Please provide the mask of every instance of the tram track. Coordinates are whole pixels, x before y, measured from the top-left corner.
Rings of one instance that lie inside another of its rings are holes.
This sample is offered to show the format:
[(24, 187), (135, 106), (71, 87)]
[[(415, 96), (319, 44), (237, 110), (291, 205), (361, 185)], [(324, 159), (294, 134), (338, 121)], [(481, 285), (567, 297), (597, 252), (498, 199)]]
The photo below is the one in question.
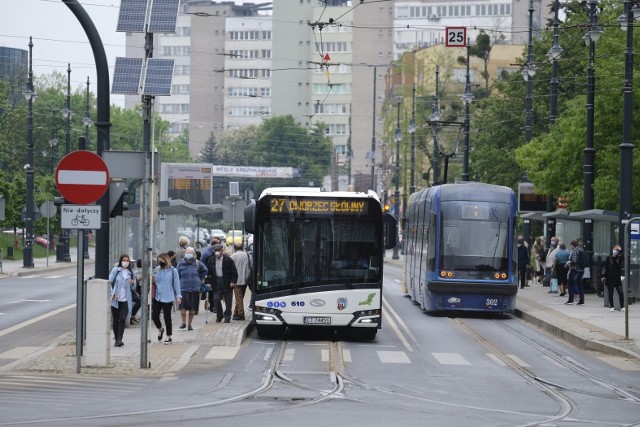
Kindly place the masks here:
[[(117, 426), (122, 425), (122, 418), (127, 419), (127, 424), (139, 426), (146, 425), (157, 425), (158, 420), (147, 418), (152, 415), (170, 414), (178, 411), (180, 415), (180, 421), (189, 421), (194, 422), (253, 414), (268, 413), (298, 408), (321, 403), (336, 397), (341, 397), (345, 382), (342, 376), (336, 370), (346, 371), (344, 364), (338, 353), (338, 344), (334, 342), (328, 342), (329, 350), (329, 367), (327, 373), (333, 385), (330, 390), (325, 390), (305, 384), (288, 376), (282, 368), (287, 342), (286, 338), (276, 343), (276, 350), (272, 352), (266, 368), (263, 372), (261, 382), (256, 388), (239, 394), (215, 401), (189, 405), (184, 405), (137, 411), (127, 411), (98, 415), (70, 417), (48, 418), (14, 422), (0, 422), (0, 425), (64, 424), (73, 425), (85, 422), (102, 420), (101, 426)], [(319, 395), (310, 399), (288, 400), (271, 399), (275, 403), (284, 403), (284, 405), (277, 405), (272, 408), (230, 411), (223, 414), (208, 414), (204, 416), (188, 416), (188, 411), (219, 407), (253, 399), (266, 393), (273, 388), (276, 383), (283, 384), (315, 393)], [(228, 383), (226, 376), (223, 381)], [(108, 421), (113, 419), (113, 424)]]
[(640, 397), (633, 395), (620, 387), (599, 378), (589, 372), (574, 361), (570, 361), (538, 343), (515, 329), (503, 323), (496, 323), (500, 327), (525, 344), (552, 360), (555, 364), (567, 369), (616, 395), (614, 398), (610, 395), (596, 393), (565, 386), (540, 377), (531, 370), (520, 365), (506, 353), (459, 318), (453, 318), (452, 321), (460, 328), (488, 349), (505, 364), (525, 379), (529, 380), (547, 394), (557, 401), (561, 408), (559, 412), (542, 420), (537, 420), (530, 423), (521, 424), (525, 426), (537, 426), (541, 424), (556, 422), (566, 420), (575, 414), (578, 408), (577, 404), (566, 392), (578, 393), (595, 397), (622, 400), (640, 404)]

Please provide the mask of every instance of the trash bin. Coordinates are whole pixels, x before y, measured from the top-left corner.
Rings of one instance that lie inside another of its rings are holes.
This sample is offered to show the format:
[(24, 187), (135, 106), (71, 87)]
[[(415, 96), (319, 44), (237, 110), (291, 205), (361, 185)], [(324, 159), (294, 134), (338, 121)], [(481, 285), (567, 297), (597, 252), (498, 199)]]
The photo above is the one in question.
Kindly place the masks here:
[(6, 258), (9, 259), (13, 259), (14, 255), (14, 248), (10, 246), (8, 246), (7, 249)]

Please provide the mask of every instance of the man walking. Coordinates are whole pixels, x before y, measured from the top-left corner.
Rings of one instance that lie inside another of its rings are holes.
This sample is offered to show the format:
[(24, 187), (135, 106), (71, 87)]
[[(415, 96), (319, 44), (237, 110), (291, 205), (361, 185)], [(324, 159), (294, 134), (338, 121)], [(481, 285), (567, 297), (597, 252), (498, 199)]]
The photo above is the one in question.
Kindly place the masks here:
[(251, 267), (252, 263), (250, 255), (243, 250), (243, 244), (237, 241), (234, 245), (234, 252), (231, 257), (235, 264), (238, 277), (236, 284), (233, 288), (235, 301), (232, 320), (245, 320), (244, 307), (244, 298), (246, 293), (247, 283), (251, 273)]
[[(229, 324), (231, 316), (231, 309), (233, 297), (233, 288), (237, 282), (238, 278), (238, 274), (233, 260), (227, 255), (223, 255), (223, 245), (217, 244), (212, 247), (215, 256), (211, 256), (206, 260), (206, 265), (210, 279), (210, 283), (213, 288), (213, 292), (209, 294), (209, 305), (214, 306), (217, 315), (216, 322), (221, 322), (224, 315), (224, 322)], [(223, 312), (221, 301), (224, 299), (225, 307)]]

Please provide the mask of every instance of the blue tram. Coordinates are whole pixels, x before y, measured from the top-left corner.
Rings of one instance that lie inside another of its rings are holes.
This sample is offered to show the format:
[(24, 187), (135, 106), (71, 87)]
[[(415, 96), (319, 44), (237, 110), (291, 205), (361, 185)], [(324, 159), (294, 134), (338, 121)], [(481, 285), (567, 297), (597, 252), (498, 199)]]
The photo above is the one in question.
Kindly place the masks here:
[(407, 221), (405, 225), (405, 285), (411, 299), (428, 312), (469, 311), (484, 311), (500, 313), (512, 313), (515, 307), (517, 288), (517, 270), (514, 257), (515, 237), (516, 201), (513, 191), (508, 187), (470, 182), (433, 186), (412, 194), (407, 207)]

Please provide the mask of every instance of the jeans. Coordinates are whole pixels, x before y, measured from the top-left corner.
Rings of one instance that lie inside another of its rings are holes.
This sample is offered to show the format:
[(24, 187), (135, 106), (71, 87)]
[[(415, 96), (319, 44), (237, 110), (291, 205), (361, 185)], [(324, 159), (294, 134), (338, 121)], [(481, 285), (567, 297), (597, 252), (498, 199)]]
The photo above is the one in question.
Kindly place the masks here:
[(569, 290), (569, 295), (568, 302), (573, 302), (576, 292), (579, 296), (579, 303), (584, 304), (584, 287), (582, 281), (583, 272), (578, 272), (572, 269), (569, 274), (569, 282), (568, 286)]
[(135, 317), (137, 313), (141, 307), (141, 298), (136, 293), (132, 293), (133, 309), (132, 307), (131, 317)]
[(125, 326), (125, 321), (128, 314), (128, 302), (126, 301), (122, 302), (118, 300), (118, 309), (111, 306), (112, 320), (112, 324), (115, 340), (122, 340), (123, 335)]

